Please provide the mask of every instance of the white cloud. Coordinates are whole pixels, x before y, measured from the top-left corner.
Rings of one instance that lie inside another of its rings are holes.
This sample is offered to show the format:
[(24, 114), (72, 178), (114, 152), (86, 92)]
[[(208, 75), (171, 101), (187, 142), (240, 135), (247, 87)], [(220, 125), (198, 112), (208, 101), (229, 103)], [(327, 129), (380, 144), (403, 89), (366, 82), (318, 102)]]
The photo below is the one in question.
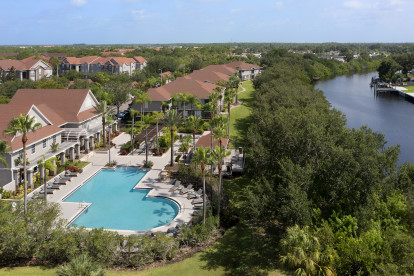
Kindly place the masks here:
[(71, 0), (71, 4), (76, 6), (80, 6), (78, 7), (85, 5), (87, 2), (87, 0)]
[(148, 12), (143, 9), (138, 9), (140, 10), (132, 10), (131, 12), (134, 18), (138, 19), (140, 20), (149, 18), (153, 16), (154, 15)]
[(398, 0), (391, 0), (390, 3), (391, 6), (399, 6), (407, 4), (404, 2), (406, 1)]
[(364, 6), (362, 2), (355, 0), (351, 1), (344, 2), (344, 6), (349, 8), (360, 9), (364, 7), (362, 6)]
[(279, 1), (275, 3), (276, 8), (282, 8), (284, 4), (282, 3), (284, 2)]
[(242, 12), (244, 10), (240, 9), (233, 9), (229, 12), (232, 14), (237, 14)]

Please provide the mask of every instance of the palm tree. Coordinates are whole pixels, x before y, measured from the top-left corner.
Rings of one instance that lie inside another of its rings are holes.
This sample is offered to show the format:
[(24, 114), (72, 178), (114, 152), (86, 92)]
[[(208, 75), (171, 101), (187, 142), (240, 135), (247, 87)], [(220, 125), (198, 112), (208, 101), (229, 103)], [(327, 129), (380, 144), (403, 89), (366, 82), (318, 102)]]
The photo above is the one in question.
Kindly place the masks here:
[(172, 109), (174, 109), (175, 108), (178, 113), (178, 105), (180, 101), (180, 100), (177, 94), (175, 94), (173, 95), (172, 96), (170, 100), (171, 106), (172, 104)]
[(281, 263), (293, 269), (296, 269), (296, 274), (301, 275), (334, 275), (334, 272), (332, 268), (333, 256), (329, 251), (323, 252), (320, 251), (321, 247), (317, 238), (313, 236), (308, 227), (301, 228), (297, 225), (287, 228), (286, 232), (280, 243), (280, 247), (282, 251), (282, 254), (280, 258)]
[(187, 93), (189, 92), (185, 92), (183, 93), (178, 93), (179, 101), (180, 102), (182, 103), (183, 107), (183, 118), (185, 118), (185, 112), (186, 104), (188, 101), (191, 95), (191, 94)]
[(189, 98), (188, 99), (188, 103), (190, 104), (193, 115), (195, 114), (194, 107), (197, 107), (201, 103), (199, 99), (193, 95), (190, 94)]
[(202, 175), (203, 179), (203, 222), (205, 225), (206, 213), (206, 194), (205, 173), (205, 165), (210, 163), (211, 161), (211, 151), (209, 148), (199, 147), (195, 153), (195, 155), (192, 160), (193, 160), (193, 162), (199, 163), (201, 166)]
[(39, 123), (35, 123), (35, 117), (28, 114), (26, 115), (20, 114), (19, 116), (14, 118), (9, 124), (8, 128), (4, 130), (5, 134), (16, 136), (18, 135), (22, 135), (23, 153), (24, 178), (24, 212), (26, 215), (27, 211), (27, 172), (26, 161), (27, 163), (26, 156), (26, 145), (28, 140), (27, 135), (30, 132), (34, 132), (43, 126)]
[(217, 198), (218, 196), (217, 202), (218, 210), (217, 212), (219, 216), (220, 214), (220, 210), (222, 195), (223, 190), (222, 175), (222, 165), (223, 159), (227, 156), (229, 156), (231, 152), (225, 149), (218, 146), (216, 146), (214, 150), (212, 152), (213, 159), (218, 165), (219, 177)]
[(210, 102), (213, 102), (216, 108), (215, 112), (217, 112), (218, 101), (221, 100), (222, 96), (221, 91), (222, 93), (222, 91), (221, 87), (217, 87), (214, 89), (212, 89), (216, 92), (209, 95)]
[(47, 168), (49, 170), (54, 169), (57, 167), (53, 161), (56, 161), (56, 158), (52, 158), (48, 160), (46, 160), (45, 155), (42, 155), (42, 159), (38, 160), (39, 170), (40, 168), (43, 175), (43, 178), (42, 175), (41, 174), (41, 179), (42, 177), (44, 181), (45, 201), (46, 204), (47, 202), (47, 176), (46, 172)]
[(147, 114), (147, 115), (143, 117), (143, 119), (145, 130), (145, 140), (146, 156), (146, 164), (148, 164), (148, 127), (150, 124), (152, 120), (152, 116), (149, 114)]
[(155, 112), (157, 111), (153, 112), (153, 116), (156, 120), (156, 139), (157, 151), (159, 151), (159, 127), (158, 129), (159, 124), (159, 120), (163, 118), (164, 114), (163, 113)]
[(229, 137), (230, 133), (230, 119), (231, 103), (233, 102), (234, 94), (235, 96), (234, 90), (230, 89), (226, 89), (225, 94), (224, 101), (227, 105), (228, 117), (227, 134)]
[(235, 75), (230, 77), (231, 80), (232, 78), (232, 84), (234, 89), (235, 87), (235, 102), (237, 105), (238, 101), (238, 91), (239, 85), (241, 81), (239, 77), (237, 76), (237, 72)]
[(134, 109), (130, 109), (130, 114), (132, 119), (131, 130), (131, 151), (133, 151), (134, 147), (134, 134), (135, 120), (135, 116), (138, 114), (140, 114), (139, 111), (138, 111)]
[(0, 163), (4, 164), (4, 165), (7, 169), (8, 165), (7, 161), (4, 156), (7, 151), (8, 153), (9, 148), (5, 141), (1, 141), (0, 139)]
[(168, 109), (169, 111), (169, 106), (170, 106), (168, 102), (166, 101), (162, 101), (161, 104), (161, 109), (164, 114), (165, 114)]
[(187, 122), (188, 126), (192, 129), (193, 141), (193, 147), (195, 152), (196, 147), (195, 144), (195, 139), (196, 131), (203, 126), (204, 122), (203, 121), (200, 117), (190, 116), (189, 116), (187, 120)]
[(96, 114), (100, 114), (102, 119), (102, 132), (103, 144), (106, 149), (106, 132), (105, 134), (106, 118), (109, 113), (110, 113), (110, 109), (107, 108), (107, 102), (104, 100), (95, 105), (94, 108), (95, 109), (94, 112)]
[(164, 115), (164, 123), (166, 127), (170, 128), (171, 134), (171, 159), (170, 166), (172, 166), (174, 165), (173, 161), (174, 151), (174, 130), (181, 121), (181, 118), (177, 111), (173, 109)]
[(144, 113), (144, 109), (145, 103), (150, 102), (152, 102), (151, 98), (149, 96), (146, 92), (140, 91), (139, 92), (134, 94), (135, 95), (134, 102), (140, 103), (141, 107), (141, 122), (143, 119)]

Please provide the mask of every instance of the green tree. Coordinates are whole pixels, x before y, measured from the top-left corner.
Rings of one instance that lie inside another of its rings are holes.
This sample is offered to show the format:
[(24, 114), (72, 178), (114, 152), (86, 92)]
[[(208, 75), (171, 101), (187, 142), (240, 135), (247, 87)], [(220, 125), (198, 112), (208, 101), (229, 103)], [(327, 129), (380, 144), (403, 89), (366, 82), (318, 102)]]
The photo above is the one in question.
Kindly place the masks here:
[(224, 100), (225, 104), (227, 104), (228, 119), (227, 124), (227, 135), (230, 136), (230, 118), (231, 104), (233, 101), (233, 99), (236, 94), (234, 90), (232, 89), (226, 89), (225, 91)]
[(188, 97), (188, 102), (190, 105), (192, 113), (192, 115), (195, 115), (195, 112), (194, 107), (199, 108), (201, 107), (201, 103), (199, 99), (193, 95), (190, 94), (189, 99)]
[(47, 192), (46, 194), (47, 188), (47, 175), (46, 170), (52, 170), (56, 169), (57, 166), (55, 165), (54, 161), (56, 161), (56, 158), (52, 158), (47, 160), (46, 159), (45, 155), (42, 155), (42, 157), (37, 163), (39, 166), (39, 170), (41, 170), (41, 178), (43, 179), (44, 183), (44, 188), (45, 194), (44, 192), (45, 198), (45, 203), (47, 203)]
[(112, 110), (107, 108), (107, 102), (105, 101), (101, 101), (95, 106), (94, 107), (95, 110), (94, 111), (95, 114), (99, 114), (101, 115), (102, 123), (102, 130), (103, 142), (105, 149), (106, 147), (106, 129), (105, 131), (106, 124), (106, 120), (108, 115), (112, 113)]
[(129, 112), (131, 117), (131, 152), (134, 148), (134, 134), (135, 120), (135, 116), (139, 114), (140, 114), (139, 111), (136, 110), (131, 108)]
[(211, 163), (211, 149), (202, 147), (198, 147), (192, 160), (192, 162), (199, 164), (200, 164), (202, 173), (203, 181), (203, 222), (205, 225), (206, 213), (206, 194), (205, 173), (205, 165)]
[(193, 147), (194, 151), (196, 150), (195, 141), (195, 139), (196, 131), (203, 127), (204, 123), (201, 117), (196, 117), (192, 115), (187, 118), (186, 124), (192, 129), (193, 143)]
[(217, 213), (220, 217), (221, 208), (221, 204), (223, 191), (223, 189), (222, 166), (224, 158), (230, 155), (232, 153), (231, 152), (219, 146), (216, 146), (214, 150), (211, 152), (212, 156), (212, 158), (218, 165), (219, 178), (218, 182), (217, 203)]
[(7, 161), (4, 156), (8, 152), (9, 148), (5, 141), (0, 140), (0, 163), (2, 163), (7, 169), (8, 165)]
[(384, 81), (389, 82), (391, 81), (393, 76), (396, 72), (397, 71), (402, 69), (402, 67), (396, 62), (392, 59), (389, 59), (382, 61), (380, 65), (377, 70), (378, 73), (380, 78)]
[(280, 259), (281, 263), (285, 265), (289, 268), (296, 269), (296, 275), (334, 275), (333, 264), (333, 255), (325, 252), (321, 252), (319, 242), (317, 238), (313, 236), (308, 227), (302, 229), (297, 225), (288, 228), (284, 236), (280, 242), (280, 245), (282, 252)]
[(192, 95), (187, 92), (183, 92), (185, 93), (178, 93), (178, 100), (181, 104), (182, 102), (183, 110), (183, 118), (187, 117), (186, 116), (186, 112), (185, 114), (186, 108), (186, 102), (187, 104), (191, 96)]
[(125, 103), (129, 100), (129, 97), (132, 91), (130, 82), (117, 82), (112, 81), (107, 84), (106, 83), (105, 89), (107, 92), (112, 98), (112, 102), (116, 105), (117, 109), (117, 115), (119, 112), (120, 106)]
[(164, 114), (169, 110), (169, 103), (166, 101), (162, 101), (161, 104), (161, 109)]
[(143, 119), (144, 114), (145, 116), (145, 103), (150, 102), (152, 101), (148, 94), (146, 92), (142, 91), (135, 91), (134, 95), (134, 99), (133, 102), (138, 103), (140, 103), (141, 111), (141, 122)]
[(24, 213), (27, 214), (27, 173), (26, 162), (27, 164), (26, 157), (26, 144), (28, 140), (27, 133), (34, 132), (43, 126), (39, 123), (35, 123), (35, 117), (28, 114), (26, 115), (22, 114), (16, 117), (9, 123), (8, 128), (5, 129), (4, 132), (7, 135), (11, 135), (15, 136), (22, 135), (23, 154), (24, 178)]
[(171, 157), (170, 166), (172, 167), (174, 164), (174, 158), (173, 160), (174, 154), (174, 132), (175, 128), (179, 125), (181, 121), (181, 117), (177, 112), (176, 110), (169, 110), (164, 116), (164, 125), (170, 129), (171, 135)]

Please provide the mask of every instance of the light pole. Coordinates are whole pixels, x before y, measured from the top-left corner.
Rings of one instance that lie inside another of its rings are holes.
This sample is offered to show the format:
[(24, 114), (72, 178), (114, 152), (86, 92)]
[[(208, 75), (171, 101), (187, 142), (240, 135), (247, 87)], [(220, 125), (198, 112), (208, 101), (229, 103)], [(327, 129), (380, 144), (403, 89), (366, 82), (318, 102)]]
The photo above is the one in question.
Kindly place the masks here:
[(162, 86), (162, 69), (158, 69), (160, 72), (161, 82), (160, 86)]

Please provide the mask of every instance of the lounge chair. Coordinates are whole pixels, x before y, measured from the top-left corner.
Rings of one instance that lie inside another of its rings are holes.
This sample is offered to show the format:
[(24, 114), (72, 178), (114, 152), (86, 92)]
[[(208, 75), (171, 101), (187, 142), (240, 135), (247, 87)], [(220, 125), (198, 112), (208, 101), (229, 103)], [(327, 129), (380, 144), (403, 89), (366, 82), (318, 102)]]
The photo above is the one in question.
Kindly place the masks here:
[[(55, 191), (55, 189), (46, 188), (48, 189), (46, 190), (47, 194), (53, 194)], [(43, 187), (39, 193), (40, 194), (44, 194), (44, 190)]]
[(57, 184), (52, 183), (48, 183), (47, 186), (48, 189), (60, 189), (61, 186)]
[(195, 205), (203, 202), (203, 199), (201, 198), (197, 198), (193, 200), (192, 199), (192, 204)]
[(65, 176), (61, 175), (59, 178), (59, 179), (68, 180), (66, 181), (71, 181), (71, 178), (73, 177)]
[(194, 209), (199, 209), (203, 208), (203, 204), (201, 203), (196, 204), (194, 205)]
[(77, 177), (79, 174), (79, 172), (72, 172), (68, 170), (66, 170), (65, 175), (67, 177)]
[(187, 198), (187, 199), (191, 199), (199, 197), (203, 196), (202, 195), (202, 189), (200, 188), (197, 192), (193, 191), (188, 193)]
[(61, 179), (55, 179), (53, 183), (53, 184), (66, 185), (69, 180), (60, 178)]
[(180, 194), (186, 194), (187, 193), (192, 189), (193, 185), (191, 184), (190, 183), (187, 187), (181, 190)]
[(180, 184), (176, 184), (171, 188), (170, 188), (169, 192), (174, 192), (183, 188), (184, 187)]

